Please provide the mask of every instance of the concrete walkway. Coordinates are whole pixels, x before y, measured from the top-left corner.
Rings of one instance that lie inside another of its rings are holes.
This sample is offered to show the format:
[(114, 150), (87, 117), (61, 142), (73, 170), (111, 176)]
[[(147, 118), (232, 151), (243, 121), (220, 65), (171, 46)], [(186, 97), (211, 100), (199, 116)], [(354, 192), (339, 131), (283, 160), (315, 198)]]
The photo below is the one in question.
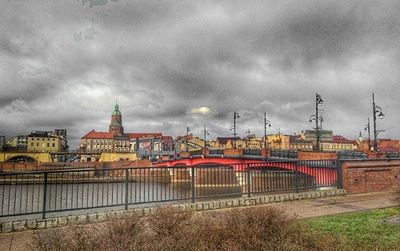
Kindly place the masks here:
[[(262, 205), (259, 206), (273, 206), (285, 209), (290, 215), (294, 215), (300, 218), (304, 218), (317, 217), (336, 214), (360, 211), (396, 206), (390, 193), (369, 193), (371, 194), (352, 195), (321, 198), (295, 201)], [(33, 231), (25, 231), (23, 232), (15, 232), (7, 234), (0, 234), (0, 250), (30, 250), (27, 246), (31, 239)], [(211, 211), (203, 212), (204, 213), (216, 213)], [(230, 210), (232, 209), (222, 209), (217, 211)]]

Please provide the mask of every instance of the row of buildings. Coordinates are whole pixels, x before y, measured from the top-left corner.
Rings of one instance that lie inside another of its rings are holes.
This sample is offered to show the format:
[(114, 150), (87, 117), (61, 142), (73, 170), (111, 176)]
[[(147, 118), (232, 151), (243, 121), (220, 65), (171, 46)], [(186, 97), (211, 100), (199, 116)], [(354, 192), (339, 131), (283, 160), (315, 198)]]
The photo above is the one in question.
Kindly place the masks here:
[(85, 153), (90, 157), (90, 154), (107, 153), (135, 153), (144, 157), (149, 157), (153, 155), (161, 155), (165, 152), (169, 152), (174, 150), (174, 139), (170, 136), (163, 136), (160, 132), (139, 133), (125, 132), (122, 123), (122, 115), (117, 103), (111, 115), (111, 122), (109, 126), (109, 130), (106, 132), (91, 130), (81, 138), (80, 148), (80, 152)]
[(53, 131), (38, 131), (32, 132), (28, 135), (20, 135), (7, 139), (3, 136), (0, 136), (0, 150), (6, 151), (29, 152), (50, 152), (48, 153), (64, 152), (68, 151), (67, 129), (56, 129)]
[[(80, 148), (81, 152), (93, 153), (110, 152), (126, 152), (137, 153), (142, 156), (157, 155), (161, 155), (166, 153), (198, 150), (205, 147), (212, 149), (230, 149), (235, 147), (238, 149), (256, 149), (267, 148), (272, 150), (291, 151), (311, 151), (315, 150), (317, 138), (315, 130), (306, 130), (294, 135), (274, 134), (267, 135), (266, 137), (257, 137), (254, 135), (250, 135), (244, 138), (236, 137), (220, 137), (204, 142), (204, 139), (195, 136), (191, 134), (180, 136), (174, 139), (170, 136), (166, 136), (159, 132), (141, 133), (136, 133), (124, 132), (124, 128), (122, 125), (122, 116), (117, 103), (111, 116), (111, 121), (108, 132), (100, 132), (93, 130), (89, 132), (81, 138), (81, 143)], [(356, 140), (350, 140), (340, 135), (334, 135), (333, 131), (329, 130), (320, 130), (320, 150), (331, 152), (352, 151), (361, 149), (365, 146), (365, 142), (361, 136)], [(396, 149), (400, 149), (399, 143)]]
[[(220, 137), (206, 141), (191, 134), (186, 135), (175, 138), (163, 135), (159, 132), (135, 133), (129, 132), (125, 132), (122, 123), (122, 115), (117, 103), (111, 115), (111, 120), (108, 131), (104, 132), (92, 130), (87, 133), (81, 138), (80, 147), (80, 152), (88, 155), (106, 153), (135, 153), (141, 158), (154, 158), (154, 156), (172, 155), (172, 154), (184, 151), (193, 151), (201, 149), (205, 147), (209, 149), (231, 149), (235, 147), (238, 149), (257, 149), (266, 148), (277, 151), (311, 151), (315, 150), (317, 137), (315, 130), (304, 130), (300, 134), (286, 135), (280, 133), (267, 135), (266, 137), (257, 137), (254, 135), (249, 135), (245, 138), (235, 137)], [(37, 131), (27, 135), (17, 136), (7, 140), (0, 136), (0, 149), (13, 150), (32, 152), (43, 152), (56, 153), (68, 151), (67, 131), (64, 129), (56, 129), (53, 131)], [(320, 130), (320, 150), (331, 152), (353, 151), (355, 150), (368, 151), (370, 144), (360, 136), (357, 140), (351, 140), (339, 135), (334, 135), (332, 130)], [(391, 140), (380, 140), (379, 144), (381, 149), (385, 151), (400, 151), (400, 142)]]

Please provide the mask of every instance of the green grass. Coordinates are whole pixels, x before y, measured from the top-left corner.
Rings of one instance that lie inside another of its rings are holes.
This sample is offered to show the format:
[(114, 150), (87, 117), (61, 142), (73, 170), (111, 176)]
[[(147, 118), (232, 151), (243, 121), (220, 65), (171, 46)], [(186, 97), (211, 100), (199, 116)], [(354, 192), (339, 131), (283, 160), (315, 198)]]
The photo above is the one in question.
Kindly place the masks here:
[(353, 247), (359, 250), (400, 250), (400, 225), (387, 224), (383, 224), (382, 220), (392, 216), (400, 215), (400, 207), (395, 208), (390, 208), (359, 212), (311, 219), (306, 220), (306, 224), (310, 226), (311, 230), (331, 234), (340, 237), (344, 239), (347, 247)]

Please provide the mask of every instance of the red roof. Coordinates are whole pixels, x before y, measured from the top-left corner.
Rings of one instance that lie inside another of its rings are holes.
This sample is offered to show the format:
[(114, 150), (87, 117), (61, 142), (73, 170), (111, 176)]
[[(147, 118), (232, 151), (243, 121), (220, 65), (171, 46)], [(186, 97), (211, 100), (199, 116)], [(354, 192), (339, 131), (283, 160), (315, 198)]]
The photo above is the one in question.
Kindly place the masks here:
[(380, 147), (379, 149), (380, 151), (388, 153), (389, 152), (399, 152), (399, 149), (394, 147), (389, 146), (387, 147)]
[(161, 137), (162, 135), (162, 133), (128, 133), (126, 134), (129, 138), (133, 139), (131, 138), (138, 138), (155, 137)]
[(92, 130), (84, 136), (83, 135), (82, 139), (111, 139), (113, 138), (113, 134), (108, 132), (97, 132), (94, 130)]
[(344, 137), (340, 135), (334, 135), (332, 141), (334, 143), (354, 143)]
[[(83, 135), (82, 139), (113, 139), (113, 134), (109, 132), (97, 132), (94, 130), (92, 130), (84, 136)], [(127, 133), (125, 135), (132, 139), (132, 138), (136, 138), (155, 137), (160, 137), (163, 135), (160, 133)]]

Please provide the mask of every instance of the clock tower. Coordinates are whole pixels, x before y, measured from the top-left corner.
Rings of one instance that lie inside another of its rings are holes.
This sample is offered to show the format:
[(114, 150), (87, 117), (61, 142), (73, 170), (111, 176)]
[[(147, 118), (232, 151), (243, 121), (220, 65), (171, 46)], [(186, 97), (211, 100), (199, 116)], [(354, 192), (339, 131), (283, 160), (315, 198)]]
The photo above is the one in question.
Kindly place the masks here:
[(109, 126), (109, 132), (113, 134), (113, 136), (116, 136), (121, 135), (124, 133), (124, 129), (122, 125), (122, 115), (119, 109), (119, 107), (117, 103), (116, 104), (114, 110), (112, 113), (111, 118), (111, 123)]

